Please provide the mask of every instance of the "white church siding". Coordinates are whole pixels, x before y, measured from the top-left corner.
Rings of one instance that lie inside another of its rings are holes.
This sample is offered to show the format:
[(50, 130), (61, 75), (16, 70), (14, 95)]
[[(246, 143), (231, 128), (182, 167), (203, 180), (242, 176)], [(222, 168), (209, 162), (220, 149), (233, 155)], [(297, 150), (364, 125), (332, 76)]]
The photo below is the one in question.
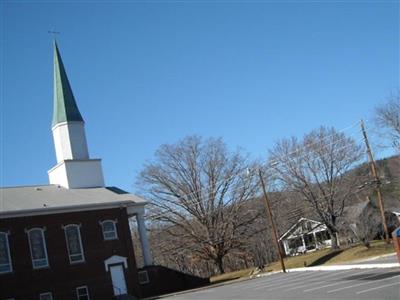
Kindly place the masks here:
[(89, 156), (84, 127), (84, 122), (73, 122), (66, 122), (58, 124), (52, 128), (57, 161), (58, 163), (64, 160), (73, 159), (89, 159)]

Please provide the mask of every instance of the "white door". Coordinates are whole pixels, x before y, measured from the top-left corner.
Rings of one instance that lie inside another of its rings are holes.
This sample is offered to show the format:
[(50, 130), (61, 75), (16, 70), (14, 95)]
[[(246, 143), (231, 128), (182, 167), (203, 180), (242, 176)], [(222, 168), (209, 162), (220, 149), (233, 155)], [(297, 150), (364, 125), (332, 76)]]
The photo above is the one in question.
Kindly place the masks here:
[(123, 265), (116, 265), (114, 266), (110, 266), (109, 268), (111, 275), (114, 292), (114, 295), (118, 295), (127, 294), (127, 290), (126, 285), (124, 274)]

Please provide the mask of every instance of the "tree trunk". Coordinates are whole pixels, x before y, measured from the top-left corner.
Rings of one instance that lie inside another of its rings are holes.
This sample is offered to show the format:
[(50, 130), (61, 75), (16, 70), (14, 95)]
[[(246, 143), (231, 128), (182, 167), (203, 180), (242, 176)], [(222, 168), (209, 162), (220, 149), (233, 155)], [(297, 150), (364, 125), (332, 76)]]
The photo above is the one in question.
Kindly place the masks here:
[(224, 274), (225, 273), (223, 265), (223, 261), (222, 257), (217, 257), (215, 261), (216, 266), (217, 266), (220, 273), (220, 274)]
[(328, 231), (331, 237), (331, 244), (332, 250), (336, 250), (339, 249), (337, 237), (336, 232), (328, 228)]
[(369, 249), (370, 247), (370, 243), (368, 239), (364, 238), (363, 240), (362, 238), (362, 242), (365, 247)]

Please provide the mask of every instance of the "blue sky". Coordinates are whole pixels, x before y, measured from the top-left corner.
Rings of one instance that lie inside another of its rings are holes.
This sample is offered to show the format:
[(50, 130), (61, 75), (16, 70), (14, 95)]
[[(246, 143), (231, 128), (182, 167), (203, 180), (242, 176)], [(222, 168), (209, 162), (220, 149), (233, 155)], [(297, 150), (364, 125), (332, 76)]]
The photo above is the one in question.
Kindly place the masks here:
[(399, 86), (399, 2), (345, 2), (195, 1), (95, 1), (73, 2), (25, 1), (21, 3), (3, 1), (1, 5), (1, 42), (2, 59), (1, 80), (1, 186), (44, 184), (48, 183), (47, 172), (56, 162), (50, 127), (52, 115), (53, 87), (52, 77), (53, 49), (48, 29), (62, 32), (57, 38), (65, 66), (78, 104), (85, 121), (90, 154), (92, 158), (102, 157), (106, 183), (133, 191), (136, 175), (146, 161), (152, 159), (155, 150), (163, 143), (172, 143), (192, 133), (207, 137), (223, 137), (231, 149), (242, 148), (254, 158), (263, 158), (276, 140), (293, 135), (300, 136), (321, 125), (328, 125), (341, 129), (363, 118), (370, 119), (374, 108)]

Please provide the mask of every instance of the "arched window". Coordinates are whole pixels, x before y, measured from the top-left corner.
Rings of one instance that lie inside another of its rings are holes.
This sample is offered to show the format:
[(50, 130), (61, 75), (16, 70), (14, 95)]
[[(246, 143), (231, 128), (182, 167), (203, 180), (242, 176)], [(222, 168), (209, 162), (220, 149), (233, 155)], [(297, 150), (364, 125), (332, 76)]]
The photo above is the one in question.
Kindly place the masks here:
[(65, 235), (69, 258), (71, 264), (85, 261), (82, 244), (80, 232), (80, 226), (75, 224), (69, 224), (71, 225), (64, 226)]
[(105, 220), (101, 222), (100, 223), (102, 227), (103, 236), (104, 240), (111, 240), (118, 239), (116, 224), (117, 222), (113, 220)]
[(49, 266), (48, 258), (45, 239), (44, 234), (44, 230), (46, 229), (40, 228), (33, 228), (27, 231), (30, 249), (32, 261), (33, 268), (35, 269), (47, 267)]
[(0, 273), (5, 273), (12, 272), (12, 268), (10, 252), (9, 244), (8, 239), (8, 233), (6, 232), (0, 232)]

